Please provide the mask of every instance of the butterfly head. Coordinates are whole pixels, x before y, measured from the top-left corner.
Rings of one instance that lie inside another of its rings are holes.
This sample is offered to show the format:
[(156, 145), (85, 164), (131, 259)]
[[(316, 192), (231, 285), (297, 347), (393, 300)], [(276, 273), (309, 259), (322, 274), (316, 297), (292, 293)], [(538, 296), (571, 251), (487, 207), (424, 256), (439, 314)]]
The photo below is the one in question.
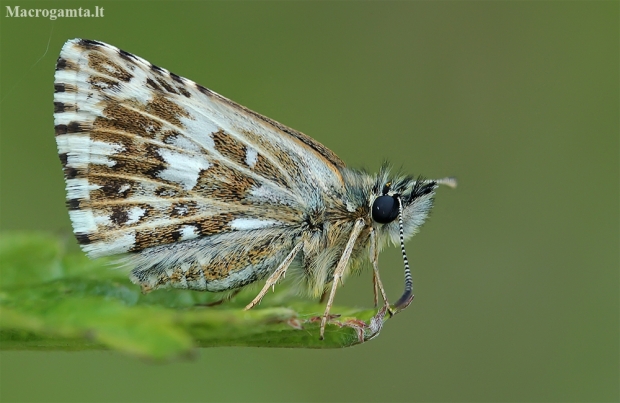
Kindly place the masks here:
[(405, 269), (405, 290), (402, 296), (393, 306), (397, 309), (404, 309), (413, 300), (413, 285), (408, 261), (404, 246), (405, 240), (413, 235), (424, 222), (431, 208), (435, 191), (439, 184), (443, 184), (453, 187), (457, 186), (454, 178), (446, 178), (438, 180), (425, 180), (421, 178), (416, 179), (405, 177), (394, 180), (386, 180), (384, 174), (383, 178), (379, 177), (374, 189), (376, 197), (372, 203), (371, 214), (375, 229), (379, 232), (379, 243), (384, 244), (390, 241), (395, 244), (400, 244)]
[(415, 179), (411, 177), (404, 177), (393, 180), (384, 180), (374, 186), (375, 196), (371, 208), (371, 215), (375, 228), (386, 241), (399, 242), (400, 234), (398, 222), (400, 214), (403, 224), (403, 232), (402, 236), (406, 239), (412, 236), (423, 223), (431, 209), (434, 193), (439, 184), (446, 181), (426, 180), (421, 178)]

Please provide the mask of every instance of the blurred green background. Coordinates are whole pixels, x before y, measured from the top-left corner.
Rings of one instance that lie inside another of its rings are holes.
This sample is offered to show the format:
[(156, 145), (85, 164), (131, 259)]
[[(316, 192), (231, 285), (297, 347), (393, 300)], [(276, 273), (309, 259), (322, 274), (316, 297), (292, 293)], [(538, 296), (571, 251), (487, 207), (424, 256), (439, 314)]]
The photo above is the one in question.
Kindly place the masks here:
[[(0, 352), (0, 397), (4, 401), (617, 401), (619, 397), (619, 2), (160, 2), (5, 2), (0, 15), (1, 59), (1, 173), (0, 224), (1, 230), (40, 229), (69, 237), (70, 225), (64, 204), (64, 185), (53, 134), (52, 100), (54, 64), (64, 40), (79, 37), (105, 41), (200, 83), (248, 107), (306, 133), (332, 149), (351, 166), (377, 170), (384, 158), (411, 174), (431, 177), (458, 176), (459, 189), (440, 189), (431, 219), (407, 246), (417, 291), (412, 307), (387, 325), (379, 338), (358, 347), (335, 351), (314, 351), (236, 348), (202, 349), (195, 360), (160, 365), (109, 352)], [(6, 6), (29, 8), (104, 7), (104, 18), (6, 18)], [(372, 305), (371, 275), (351, 278), (338, 294), (337, 304)], [(393, 300), (402, 292), (402, 263), (396, 247), (381, 256), (382, 277)]]

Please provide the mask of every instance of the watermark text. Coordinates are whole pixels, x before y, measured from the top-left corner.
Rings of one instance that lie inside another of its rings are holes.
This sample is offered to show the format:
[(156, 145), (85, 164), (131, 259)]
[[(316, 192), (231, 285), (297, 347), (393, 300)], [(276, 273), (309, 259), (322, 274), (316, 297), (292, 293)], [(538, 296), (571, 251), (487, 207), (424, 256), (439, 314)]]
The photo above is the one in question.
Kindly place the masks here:
[(93, 8), (88, 8), (58, 9), (30, 9), (22, 8), (19, 6), (6, 6), (6, 17), (21, 18), (48, 18), (51, 20), (55, 20), (58, 18), (84, 18), (93, 17), (97, 18), (104, 17), (104, 8), (97, 6)]

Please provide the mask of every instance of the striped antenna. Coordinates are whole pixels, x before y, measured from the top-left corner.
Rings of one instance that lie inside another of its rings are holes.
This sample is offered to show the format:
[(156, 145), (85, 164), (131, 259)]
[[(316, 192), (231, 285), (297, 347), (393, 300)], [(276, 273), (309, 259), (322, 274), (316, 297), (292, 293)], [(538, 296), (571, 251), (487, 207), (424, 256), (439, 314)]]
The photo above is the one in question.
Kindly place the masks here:
[(444, 177), (446, 178), (436, 179), (430, 179), (424, 180), (421, 182), (426, 183), (434, 182), (439, 185), (443, 185), (447, 186), (451, 188), (456, 188), (457, 186), (457, 182), (456, 178), (452, 177)]
[(402, 256), (403, 256), (404, 265), (405, 281), (405, 289), (403, 294), (395, 304), (394, 307), (397, 309), (403, 309), (407, 307), (411, 302), (414, 296), (413, 293), (413, 284), (411, 272), (405, 250), (404, 243), (404, 234), (402, 214), (403, 213), (402, 202), (400, 196), (397, 198), (399, 205), (399, 236)]

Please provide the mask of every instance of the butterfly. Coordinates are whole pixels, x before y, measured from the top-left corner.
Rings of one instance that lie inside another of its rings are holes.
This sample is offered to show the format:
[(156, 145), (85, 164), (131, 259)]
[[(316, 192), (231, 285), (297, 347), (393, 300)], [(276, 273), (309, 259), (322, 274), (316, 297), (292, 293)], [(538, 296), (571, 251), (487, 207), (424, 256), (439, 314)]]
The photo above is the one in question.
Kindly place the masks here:
[(54, 118), (56, 139), (65, 177), (69, 214), (78, 243), (90, 258), (119, 254), (119, 261), (132, 267), (130, 279), (145, 292), (168, 287), (216, 292), (234, 290), (261, 281), (265, 285), (246, 309), (253, 308), (288, 271), (295, 273), (301, 290), (312, 296), (327, 295), (326, 309), (321, 319), (320, 338), (324, 335), (337, 287), (349, 273), (358, 272), (366, 261), (371, 261), (376, 305), (378, 291), (387, 307), (391, 307), (378, 273), (378, 254), (387, 244), (400, 244), (405, 265), (405, 291), (393, 308), (407, 307), (413, 297), (411, 274), (403, 243), (426, 221), (438, 184), (456, 186), (453, 178), (430, 180), (392, 173), (385, 164), (377, 175), (350, 168), (328, 148), (304, 134), (246, 108), (194, 82), (159, 67), (139, 57), (97, 40), (73, 39), (64, 44), (55, 68)]

